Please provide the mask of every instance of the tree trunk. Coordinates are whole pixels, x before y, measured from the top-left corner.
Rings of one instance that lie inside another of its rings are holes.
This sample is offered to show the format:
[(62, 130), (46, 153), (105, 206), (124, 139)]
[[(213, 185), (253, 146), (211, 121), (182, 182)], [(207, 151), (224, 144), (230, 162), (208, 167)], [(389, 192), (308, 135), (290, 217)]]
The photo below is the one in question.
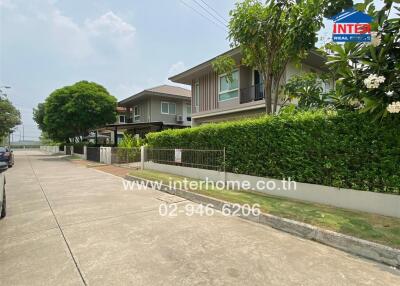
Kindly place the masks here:
[(274, 82), (275, 86), (274, 91), (274, 100), (273, 113), (275, 114), (277, 111), (277, 107), (279, 95), (280, 87), (280, 83), (283, 75), (286, 70), (287, 64), (288, 64), (288, 60), (287, 59), (279, 73), (274, 76)]
[(266, 108), (266, 112), (267, 114), (271, 114), (272, 112), (272, 96), (271, 92), (272, 86), (272, 76), (268, 71), (267, 75), (263, 75), (264, 79), (264, 92)]
[(274, 80), (274, 85), (275, 83), (274, 90), (274, 95), (273, 108), (273, 112), (275, 115), (277, 111), (277, 107), (279, 96), (279, 91), (280, 91), (279, 87), (282, 76), (282, 72), (279, 76), (280, 77), (275, 79), (277, 80)]

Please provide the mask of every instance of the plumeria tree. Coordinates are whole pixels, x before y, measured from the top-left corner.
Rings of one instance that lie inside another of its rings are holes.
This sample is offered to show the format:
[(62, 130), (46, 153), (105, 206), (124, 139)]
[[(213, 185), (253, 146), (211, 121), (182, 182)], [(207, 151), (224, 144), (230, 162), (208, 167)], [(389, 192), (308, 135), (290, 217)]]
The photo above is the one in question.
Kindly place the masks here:
[[(326, 49), (329, 59), (328, 64), (337, 77), (336, 94), (339, 94), (341, 102), (345, 101), (349, 104), (359, 108), (361, 112), (369, 112), (373, 114), (375, 119), (383, 118), (389, 114), (400, 113), (400, 12), (399, 7), (390, 0), (386, 0), (383, 8), (377, 11), (372, 0), (367, 0), (363, 3), (357, 4), (356, 8), (369, 14), (375, 19), (372, 25), (372, 39), (371, 43), (346, 43), (343, 45), (336, 43), (327, 44)], [(389, 18), (392, 11), (395, 11), (395, 17)]]

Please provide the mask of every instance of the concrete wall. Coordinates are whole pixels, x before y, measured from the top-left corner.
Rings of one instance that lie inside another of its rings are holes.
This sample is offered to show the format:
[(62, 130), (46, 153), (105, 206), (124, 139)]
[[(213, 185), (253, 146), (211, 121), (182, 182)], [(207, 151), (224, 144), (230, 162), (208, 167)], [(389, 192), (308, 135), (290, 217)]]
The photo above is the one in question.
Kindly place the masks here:
[(60, 152), (59, 150), (59, 146), (40, 146), (40, 150), (50, 153), (55, 154), (55, 153), (59, 153)]
[(112, 157), (111, 153), (112, 151), (111, 147), (100, 147), (100, 163), (108, 164), (110, 165), (112, 161)]
[[(159, 121), (163, 122), (167, 124), (179, 124), (176, 120), (176, 116), (178, 115), (182, 115), (182, 116), (186, 114), (184, 110), (186, 108), (186, 104), (190, 105), (191, 101), (189, 100), (175, 99), (169, 97), (153, 96), (152, 95), (151, 102), (151, 117), (152, 121)], [(161, 102), (168, 102), (175, 103), (176, 105), (176, 113), (175, 115), (169, 114), (161, 114)], [(185, 117), (184, 120), (183, 125), (189, 125), (190, 127), (190, 122), (186, 121)]]
[(266, 182), (271, 181), (275, 182), (276, 188), (272, 190), (257, 190), (260, 192), (270, 195), (285, 197), (300, 200), (329, 205), (337, 207), (396, 217), (400, 217), (400, 195), (395, 195), (362, 191), (347, 189), (341, 189), (333, 187), (303, 183), (296, 183), (296, 190), (284, 190), (282, 181), (267, 178), (231, 173), (225, 173), (216, 171), (201, 169), (159, 164), (151, 162), (146, 162), (143, 168), (165, 172), (191, 178), (203, 180), (208, 179), (214, 181), (224, 180), (229, 181), (248, 181), (252, 189), (256, 190), (256, 185), (258, 181), (262, 181)]
[[(131, 117), (133, 121), (133, 123), (147, 122), (151, 121), (150, 115), (149, 112), (148, 107), (150, 100), (148, 99), (142, 99), (135, 102), (135, 104), (131, 106), (132, 111), (131, 112)], [(136, 106), (140, 107), (139, 108), (140, 119), (138, 121), (134, 121), (134, 107)]]
[[(134, 110), (134, 106), (139, 106), (140, 120), (138, 121), (134, 121), (134, 123), (157, 122), (163, 122), (166, 124), (179, 124), (176, 120), (176, 115), (181, 115), (185, 115), (186, 104), (190, 105), (192, 100), (188, 99), (186, 100), (160, 96), (150, 96), (146, 98), (139, 100), (135, 104), (131, 106), (132, 109), (131, 116), (134, 120), (134, 116), (133, 114)], [(176, 113), (175, 115), (165, 114), (161, 114), (161, 101), (170, 102), (174, 102), (176, 105)], [(186, 120), (186, 116), (182, 125), (186, 126), (190, 126), (191, 122)]]

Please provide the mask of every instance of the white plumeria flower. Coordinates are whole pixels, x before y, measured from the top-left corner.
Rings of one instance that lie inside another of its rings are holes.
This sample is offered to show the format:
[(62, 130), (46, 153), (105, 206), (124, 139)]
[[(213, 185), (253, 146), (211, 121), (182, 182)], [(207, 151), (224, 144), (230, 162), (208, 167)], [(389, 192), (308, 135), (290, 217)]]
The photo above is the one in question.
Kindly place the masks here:
[(382, 40), (381, 39), (381, 35), (380, 35), (376, 32), (371, 32), (371, 45), (375, 47), (379, 46), (380, 45)]
[(375, 74), (372, 74), (367, 77), (369, 78), (364, 79), (364, 83), (367, 88), (370, 89), (375, 89), (379, 87), (379, 85), (385, 81), (385, 77), (383, 76), (379, 76)]
[(387, 110), (390, 113), (400, 113), (400, 101), (396, 101), (398, 102), (392, 102), (392, 103), (388, 105)]

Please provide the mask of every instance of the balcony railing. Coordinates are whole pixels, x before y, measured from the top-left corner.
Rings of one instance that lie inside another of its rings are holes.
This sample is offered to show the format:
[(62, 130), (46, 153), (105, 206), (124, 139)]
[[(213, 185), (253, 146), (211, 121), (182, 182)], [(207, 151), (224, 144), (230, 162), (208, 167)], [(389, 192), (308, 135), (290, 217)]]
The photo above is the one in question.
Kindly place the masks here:
[(256, 101), (264, 99), (264, 85), (261, 83), (260, 83), (240, 90), (240, 103), (246, 103), (254, 101)]

